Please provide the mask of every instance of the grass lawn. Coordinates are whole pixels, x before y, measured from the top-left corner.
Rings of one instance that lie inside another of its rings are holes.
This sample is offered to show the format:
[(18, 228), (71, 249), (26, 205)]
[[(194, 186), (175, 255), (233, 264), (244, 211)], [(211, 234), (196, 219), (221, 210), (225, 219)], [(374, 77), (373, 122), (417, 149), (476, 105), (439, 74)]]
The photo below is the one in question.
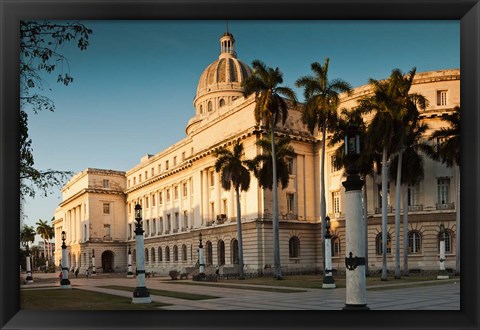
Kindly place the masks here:
[(149, 304), (132, 304), (132, 299), (124, 297), (72, 288), (73, 289), (50, 289), (20, 290), (20, 309), (29, 310), (157, 310), (163, 306), (167, 306), (168, 304), (153, 302)]
[[(293, 275), (291, 276), (285, 276), (281, 281), (269, 276), (252, 278), (248, 278), (244, 280), (232, 279), (220, 279), (217, 283), (233, 285), (232, 287), (239, 288), (243, 287), (234, 284), (264, 285), (269, 286), (275, 286), (299, 288), (322, 289), (323, 275)], [(380, 276), (370, 276), (366, 278), (367, 289), (370, 286), (381, 285), (388, 286), (381, 289), (383, 290), (397, 288), (400, 284), (402, 288), (406, 285), (410, 286), (410, 283), (415, 286), (420, 285), (428, 285), (424, 283), (421, 284), (417, 282), (428, 281), (436, 281), (436, 276), (405, 276), (400, 279), (394, 279), (393, 276), (388, 277), (388, 281), (381, 281)], [(345, 275), (341, 276), (334, 276), (334, 280), (337, 288), (345, 288)], [(196, 285), (207, 285), (199, 282), (178, 282), (172, 281), (168, 283), (174, 283)], [(208, 284), (213, 286), (218, 285), (213, 282), (208, 282)], [(434, 284), (446, 283), (440, 280)], [(458, 282), (460, 277), (455, 277)], [(248, 287), (244, 287), (244, 289), (251, 289)]]
[[(193, 300), (198, 300), (215, 299), (219, 297), (209, 295), (197, 294), (182, 292), (171, 291), (154, 289), (149, 289), (150, 294), (153, 295), (163, 296), (182, 299)], [(133, 291), (134, 287), (119, 286), (112, 285), (108, 286), (101, 286), (99, 287), (118, 290), (129, 291)]]

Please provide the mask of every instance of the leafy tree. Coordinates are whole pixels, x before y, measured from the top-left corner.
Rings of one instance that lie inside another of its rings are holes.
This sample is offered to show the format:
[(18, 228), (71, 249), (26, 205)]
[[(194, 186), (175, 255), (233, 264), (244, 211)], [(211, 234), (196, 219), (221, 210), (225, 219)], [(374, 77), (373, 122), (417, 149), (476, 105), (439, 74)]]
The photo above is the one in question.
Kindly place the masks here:
[(216, 172), (221, 172), (221, 185), (226, 190), (230, 190), (232, 185), (235, 191), (237, 208), (237, 225), (238, 247), (239, 273), (239, 278), (244, 279), (243, 247), (240, 196), (240, 191), (248, 191), (250, 184), (250, 173), (248, 167), (248, 162), (242, 158), (244, 158), (244, 146), (236, 140), (233, 145), (233, 152), (224, 147), (214, 150), (213, 155), (218, 158), (215, 163), (215, 168)]
[(447, 122), (448, 126), (447, 127), (443, 127), (433, 132), (429, 140), (437, 142), (437, 151), (431, 154), (432, 158), (446, 164), (448, 167), (452, 167), (456, 170), (457, 184), (456, 219), (456, 269), (455, 271), (458, 276), (460, 273), (460, 166), (461, 162), (460, 153), (460, 107), (456, 106), (453, 113), (449, 115), (440, 117), (442, 120)]
[[(294, 91), (290, 88), (278, 85), (283, 84), (283, 74), (278, 67), (274, 69), (265, 65), (261, 60), (255, 60), (252, 62), (253, 74), (242, 82), (244, 98), (255, 93), (255, 103), (254, 114), (257, 123), (261, 123), (270, 129), (271, 139), (272, 178), (277, 178), (277, 159), (275, 147), (275, 127), (280, 122), (284, 125), (288, 115), (289, 103), (295, 107), (297, 100)], [(274, 256), (275, 278), (282, 279), (280, 260), (278, 209), (278, 195), (277, 180), (272, 179), (273, 201), (273, 228)]]
[(46, 96), (41, 94), (46, 84), (41, 75), (59, 72), (56, 80), (67, 86), (74, 80), (69, 71), (68, 60), (60, 51), (61, 47), (66, 43), (76, 41), (79, 50), (85, 50), (89, 44), (88, 38), (92, 31), (79, 22), (72, 23), (41, 21), (20, 21), (20, 28), (20, 152), (20, 177), (21, 183), (20, 188), (22, 197), (29, 196), (34, 197), (37, 189), (47, 196), (51, 188), (59, 186), (73, 173), (66, 171), (59, 171), (50, 169), (42, 170), (35, 168), (32, 145), (32, 141), (28, 134), (28, 110), (37, 113), (42, 110), (55, 111), (54, 102)]
[(337, 127), (337, 112), (340, 101), (339, 94), (342, 93), (351, 94), (351, 85), (345, 81), (340, 79), (328, 80), (328, 72), (329, 58), (326, 58), (323, 65), (315, 62), (310, 65), (314, 75), (301, 76), (294, 84), (298, 87), (303, 87), (304, 91), (305, 103), (302, 108), (302, 120), (307, 126), (312, 134), (316, 128), (320, 129), (322, 133), (322, 149), (320, 169), (320, 215), (322, 226), (322, 256), (324, 260), (325, 222), (326, 213), (325, 178), (325, 161), (327, 132), (333, 132)]

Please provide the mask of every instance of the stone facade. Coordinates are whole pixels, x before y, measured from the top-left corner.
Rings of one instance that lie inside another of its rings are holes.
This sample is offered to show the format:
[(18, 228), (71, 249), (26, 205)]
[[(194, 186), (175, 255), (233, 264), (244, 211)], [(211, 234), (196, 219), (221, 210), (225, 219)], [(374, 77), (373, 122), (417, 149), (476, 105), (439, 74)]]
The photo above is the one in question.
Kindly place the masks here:
[[(145, 155), (136, 166), (125, 172), (106, 170), (88, 169), (74, 176), (62, 189), (63, 199), (55, 213), (56, 256), (61, 256), (61, 231), (66, 230), (70, 266), (84, 268), (91, 265), (92, 250), (95, 250), (95, 264), (97, 271), (126, 271), (128, 248), (132, 251), (133, 266), (135, 267), (134, 205), (142, 204), (146, 269), (164, 275), (174, 269), (184, 273), (195, 268), (198, 257), (199, 234), (202, 233), (207, 269), (220, 265), (220, 274), (226, 274), (236, 269), (236, 205), (234, 191), (222, 190), (219, 174), (214, 171), (215, 158), (211, 152), (221, 146), (230, 147), (235, 140), (243, 142), (246, 158), (253, 158), (262, 151), (254, 143), (267, 133), (254, 121), (254, 96), (244, 98), (241, 92), (241, 82), (252, 70), (237, 59), (232, 34), (226, 34), (221, 37), (221, 52), (218, 60), (209, 65), (201, 76), (194, 103), (195, 115), (186, 125), (186, 138), (154, 155)], [(278, 128), (278, 135), (290, 135), (296, 156), (291, 162), (290, 182), (287, 188), (279, 191), (280, 236), (281, 262), (284, 273), (314, 272), (322, 269), (319, 199), (320, 195), (319, 167), (321, 154), (321, 133), (311, 135), (301, 122), (300, 111), (291, 109), (285, 126)], [(410, 254), (408, 266), (412, 269), (438, 269), (438, 226), (443, 222), (450, 236), (446, 267), (455, 268), (455, 217), (457, 176), (455, 171), (425, 157), (425, 179), (417, 186), (410, 189), (409, 231), (415, 232), (415, 251)], [(245, 272), (249, 274), (270, 274), (273, 266), (272, 192), (260, 188), (252, 175), (250, 190), (241, 193), (241, 203)], [(428, 109), (421, 115), (433, 130), (444, 124), (440, 119), (443, 114), (451, 113), (460, 102), (460, 70), (453, 69), (418, 73), (411, 91), (423, 94), (429, 101)], [(345, 192), (341, 184), (344, 180), (343, 171), (332, 167), (331, 158), (335, 149), (329, 148), (326, 152), (325, 169), (327, 212), (332, 220), (333, 248), (333, 267), (340, 271), (344, 269), (345, 245)], [(368, 200), (368, 264), (371, 271), (381, 269), (381, 255), (377, 254), (377, 236), (381, 231), (381, 215), (379, 211), (379, 177), (367, 177), (366, 184)], [(392, 181), (389, 186), (389, 230), (391, 249), (388, 254), (388, 268), (393, 269), (394, 237), (393, 213), (395, 208), (395, 185)], [(368, 85), (355, 88), (352, 96), (342, 96), (342, 102), (339, 108), (356, 106), (358, 99), (372, 92)], [(446, 200), (440, 201), (439, 185)]]

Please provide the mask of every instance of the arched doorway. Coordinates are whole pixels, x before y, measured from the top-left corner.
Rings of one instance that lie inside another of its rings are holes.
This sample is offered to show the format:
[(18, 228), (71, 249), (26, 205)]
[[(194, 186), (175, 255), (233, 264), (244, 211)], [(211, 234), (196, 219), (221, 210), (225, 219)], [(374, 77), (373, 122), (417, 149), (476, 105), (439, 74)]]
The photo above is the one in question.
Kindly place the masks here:
[(108, 250), (102, 253), (101, 258), (102, 262), (102, 266), (103, 272), (113, 272), (114, 266), (114, 255), (112, 251)]

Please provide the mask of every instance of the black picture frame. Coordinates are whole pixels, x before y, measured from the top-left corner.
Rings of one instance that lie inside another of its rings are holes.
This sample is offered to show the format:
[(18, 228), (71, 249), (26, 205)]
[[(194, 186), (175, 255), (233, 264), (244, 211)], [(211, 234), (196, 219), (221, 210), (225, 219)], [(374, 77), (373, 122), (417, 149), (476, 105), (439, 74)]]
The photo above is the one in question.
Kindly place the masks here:
[[(68, 1), (44, 0), (28, 1), (0, 0), (1, 10), (1, 35), (0, 190), (0, 329), (229, 329), (344, 329), (348, 328), (355, 329), (478, 329), (480, 324), (477, 312), (479, 308), (479, 218), (479, 140), (480, 80), (479, 70), (480, 54), (480, 5), (478, 0), (394, 0), (390, 1), (354, 0), (298, 0), (257, 1), (235, 0), (119, 1)], [(462, 258), (460, 311), (370, 311), (366, 312), (338, 311), (163, 311), (33, 311), (19, 310), (18, 250), (19, 245), (18, 222), (20, 215), (19, 181), (18, 118), (19, 83), (18, 66), (19, 19), (37, 19), (262, 19), (379, 19), (386, 20), (395, 19), (461, 20), (461, 106), (462, 156), (461, 199), (462, 219), (461, 246)]]

